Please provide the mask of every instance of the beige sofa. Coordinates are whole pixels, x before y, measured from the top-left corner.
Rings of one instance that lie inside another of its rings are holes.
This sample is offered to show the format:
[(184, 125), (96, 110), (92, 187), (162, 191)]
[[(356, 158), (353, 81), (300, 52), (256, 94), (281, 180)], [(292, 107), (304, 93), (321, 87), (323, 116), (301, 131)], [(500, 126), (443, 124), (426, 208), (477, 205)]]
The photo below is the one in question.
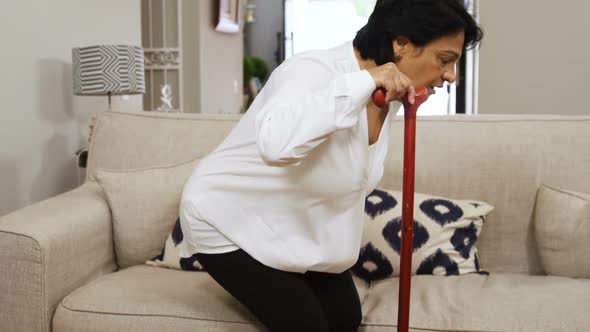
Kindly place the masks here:
[[(238, 120), (239, 116), (107, 112), (100, 115), (90, 149), (87, 179), (83, 185), (73, 190), (0, 217), (0, 331), (101, 331), (258, 331), (263, 329), (244, 308), (215, 283), (206, 272), (191, 272), (140, 265), (119, 270), (113, 243), (111, 212), (95, 176), (97, 167), (122, 170), (170, 164), (206, 154), (219, 144)], [(495, 205), (477, 242), (482, 268), (490, 272), (489, 276), (476, 274), (454, 277), (416, 276), (412, 278), (411, 331), (590, 331), (590, 279), (549, 276), (544, 273), (534, 235), (534, 207), (537, 192), (542, 183), (590, 194), (590, 116), (502, 116), (423, 117), (418, 120), (416, 191), (455, 198), (477, 199)], [(361, 331), (394, 331), (396, 323), (398, 278), (368, 283), (355, 279), (364, 310)], [(401, 188), (403, 118), (395, 120), (382, 186), (386, 188)]]

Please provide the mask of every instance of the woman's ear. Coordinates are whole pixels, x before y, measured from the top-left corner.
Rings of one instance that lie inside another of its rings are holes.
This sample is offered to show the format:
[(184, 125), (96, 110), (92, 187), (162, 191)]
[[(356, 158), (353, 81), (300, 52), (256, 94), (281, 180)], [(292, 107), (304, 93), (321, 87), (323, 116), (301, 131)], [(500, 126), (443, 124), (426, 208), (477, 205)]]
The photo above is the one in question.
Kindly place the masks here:
[(393, 41), (393, 49), (395, 53), (402, 54), (405, 52), (408, 45), (410, 41), (409, 40), (406, 36), (397, 36)]

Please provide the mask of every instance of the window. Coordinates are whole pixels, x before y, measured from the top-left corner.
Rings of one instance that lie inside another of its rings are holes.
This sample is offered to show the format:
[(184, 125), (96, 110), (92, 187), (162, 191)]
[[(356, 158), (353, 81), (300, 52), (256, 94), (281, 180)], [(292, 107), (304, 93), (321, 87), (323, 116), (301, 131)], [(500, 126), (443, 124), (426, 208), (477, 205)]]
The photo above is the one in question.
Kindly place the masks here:
[[(375, 5), (376, 0), (285, 0), (285, 58), (308, 50), (329, 48), (353, 39), (357, 31), (365, 25)], [(455, 114), (457, 109), (457, 84), (455, 83), (436, 89), (436, 95), (430, 97), (428, 101), (421, 106), (418, 114), (422, 116)], [(468, 104), (476, 103), (476, 76), (473, 75), (473, 71), (477, 66), (474, 55), (468, 52), (464, 55), (468, 59), (465, 73), (470, 87), (462, 91)], [(476, 113), (472, 106), (461, 103), (460, 113)], [(469, 1), (470, 10), (474, 10), (474, 1)]]

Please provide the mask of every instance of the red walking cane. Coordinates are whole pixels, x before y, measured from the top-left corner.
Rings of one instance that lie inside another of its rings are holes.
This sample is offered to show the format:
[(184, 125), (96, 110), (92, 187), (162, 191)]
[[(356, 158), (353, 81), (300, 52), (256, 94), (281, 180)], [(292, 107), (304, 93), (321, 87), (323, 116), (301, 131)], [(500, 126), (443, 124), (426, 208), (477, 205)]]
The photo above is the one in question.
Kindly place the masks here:
[[(400, 275), (398, 305), (398, 332), (407, 332), (409, 328), (410, 295), (411, 283), (411, 265), (413, 246), (413, 219), (414, 197), (415, 161), (415, 139), (416, 117), (417, 110), (420, 105), (428, 99), (429, 95), (427, 88), (423, 87), (416, 90), (414, 105), (410, 104), (406, 97), (404, 100), (404, 115), (405, 119), (404, 140), (404, 154), (403, 185), (402, 208), (402, 226), (401, 249)], [(373, 100), (375, 104), (381, 107), (385, 106), (385, 89), (379, 88), (373, 94)]]

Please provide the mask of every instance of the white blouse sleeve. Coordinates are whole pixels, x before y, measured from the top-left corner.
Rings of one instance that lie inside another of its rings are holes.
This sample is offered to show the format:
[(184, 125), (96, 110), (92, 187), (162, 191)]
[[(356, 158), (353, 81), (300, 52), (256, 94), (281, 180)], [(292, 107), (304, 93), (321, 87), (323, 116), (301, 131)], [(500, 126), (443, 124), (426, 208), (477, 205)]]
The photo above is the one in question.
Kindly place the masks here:
[(334, 75), (326, 66), (316, 61), (304, 59), (277, 69), (267, 84), (263, 104), (255, 120), (257, 139), (257, 147), (260, 155), (266, 164), (274, 166), (284, 166), (298, 163), (333, 132), (354, 126), (358, 121), (359, 114), (366, 104), (375, 87), (374, 79), (366, 70)]

